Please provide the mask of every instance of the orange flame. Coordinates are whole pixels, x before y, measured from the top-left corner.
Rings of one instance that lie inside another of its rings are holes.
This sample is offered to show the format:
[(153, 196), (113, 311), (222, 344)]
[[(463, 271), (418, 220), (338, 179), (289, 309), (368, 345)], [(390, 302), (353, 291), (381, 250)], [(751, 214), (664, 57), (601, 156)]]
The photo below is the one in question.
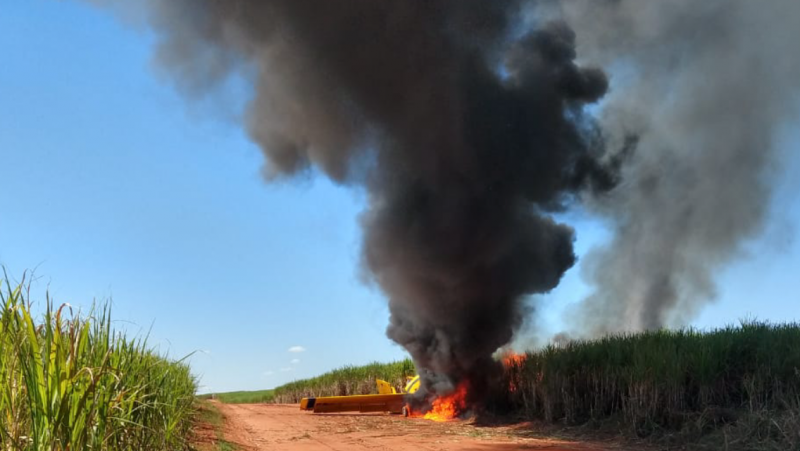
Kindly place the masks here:
[(517, 354), (512, 351), (508, 351), (502, 358), (503, 365), (504, 365), (509, 382), (508, 390), (512, 393), (516, 392), (518, 390), (521, 381), (519, 372), (525, 362), (526, 356), (525, 354)]
[(504, 366), (507, 368), (515, 366), (519, 366), (523, 364), (525, 360), (526, 356), (525, 354), (521, 354), (515, 353), (512, 351), (508, 351), (502, 358)]
[(433, 400), (431, 410), (423, 414), (414, 414), (413, 417), (421, 417), (427, 420), (438, 422), (442, 422), (451, 421), (455, 419), (466, 410), (467, 405), (466, 398), (468, 390), (468, 382), (462, 381), (453, 393), (439, 397)]
[(444, 396), (440, 396), (433, 401), (431, 410), (424, 414), (424, 418), (430, 420), (439, 422), (448, 421), (454, 419), (465, 410), (466, 406), (467, 385), (466, 381), (459, 384), (454, 393)]

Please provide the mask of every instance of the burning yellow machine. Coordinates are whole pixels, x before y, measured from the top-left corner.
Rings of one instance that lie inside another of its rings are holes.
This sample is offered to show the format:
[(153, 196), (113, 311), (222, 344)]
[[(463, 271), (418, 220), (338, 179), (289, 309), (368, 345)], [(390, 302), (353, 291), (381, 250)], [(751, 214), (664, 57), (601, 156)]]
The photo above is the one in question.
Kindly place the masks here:
[(397, 393), (394, 387), (386, 381), (376, 380), (378, 394), (342, 396), (317, 397), (303, 398), (300, 403), (300, 409), (317, 413), (352, 412), (387, 412), (408, 415), (405, 399), (405, 395), (416, 392), (420, 385), (420, 379), (418, 375), (413, 378), (409, 377), (406, 385), (401, 393)]

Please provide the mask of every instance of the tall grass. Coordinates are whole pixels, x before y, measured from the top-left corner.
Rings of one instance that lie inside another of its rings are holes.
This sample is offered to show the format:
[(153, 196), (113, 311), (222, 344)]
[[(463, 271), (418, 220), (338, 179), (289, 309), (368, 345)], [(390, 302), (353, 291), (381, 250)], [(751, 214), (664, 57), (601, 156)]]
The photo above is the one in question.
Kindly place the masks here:
[(267, 389), (268, 390), (248, 391), (241, 391), (217, 393), (211, 393), (197, 396), (199, 399), (204, 400), (214, 399), (227, 404), (246, 404), (267, 403), (273, 401), (273, 390)]
[[(614, 429), (638, 435), (698, 444), (708, 440), (708, 446), (696, 449), (723, 449), (800, 450), (800, 324), (775, 324), (751, 321), (707, 332), (688, 329), (671, 331), (665, 330), (610, 336), (594, 340), (575, 341), (528, 352), (521, 358), (508, 360), (501, 380), (487, 402), (487, 406), (504, 414), (572, 425), (613, 425)], [(399, 388), (415, 370), (413, 362), (407, 360), (385, 365), (376, 363), (361, 367), (345, 367), (311, 379), (301, 380), (276, 388), (273, 395), (276, 402), (296, 402), (303, 397), (374, 393), (374, 378), (388, 379)]]
[(377, 362), (362, 366), (346, 366), (310, 379), (300, 380), (275, 388), (272, 401), (280, 403), (297, 403), (302, 397), (317, 396), (338, 396), (376, 393), (375, 378), (389, 381), (398, 391), (406, 385), (406, 376), (414, 376), (417, 372), (411, 359), (406, 360), (383, 364)]
[(191, 421), (196, 384), (187, 364), (167, 360), (149, 349), (145, 339), (130, 339), (112, 329), (109, 307), (105, 307), (82, 318), (67, 305), (56, 309), (48, 297), (43, 316), (39, 322), (32, 316), (28, 293), (21, 288), (7, 285), (0, 292), (0, 450), (58, 451), (67, 450), (183, 450)]
[(527, 353), (525, 359), (513, 363), (505, 370), (509, 384), (516, 388), (507, 393), (513, 407), (530, 417), (575, 424), (619, 415), (638, 432), (646, 433), (658, 427), (674, 430), (682, 428), (687, 420), (704, 417), (707, 423), (714, 423), (718, 426), (733, 422), (740, 413), (773, 412), (795, 413), (800, 399), (800, 327), (797, 323), (776, 325), (759, 322), (746, 322), (738, 327), (728, 327), (705, 333), (690, 329), (674, 331), (665, 330), (613, 336), (591, 341), (578, 341)]

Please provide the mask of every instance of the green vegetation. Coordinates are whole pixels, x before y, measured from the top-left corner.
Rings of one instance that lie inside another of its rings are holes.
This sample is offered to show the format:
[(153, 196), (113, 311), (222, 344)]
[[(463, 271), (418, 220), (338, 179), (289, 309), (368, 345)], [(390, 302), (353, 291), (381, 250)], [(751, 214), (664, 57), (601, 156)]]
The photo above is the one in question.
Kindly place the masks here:
[(65, 304), (56, 310), (48, 297), (41, 322), (33, 319), (27, 291), (7, 285), (0, 293), (0, 450), (44, 451), (89, 450), (105, 451), (128, 450), (184, 450), (193, 415), (196, 385), (187, 364), (168, 360), (149, 349), (145, 339), (131, 340), (111, 328), (110, 308), (106, 307), (82, 317)]
[[(580, 430), (602, 428), (677, 446), (691, 443), (691, 449), (717, 449), (800, 450), (800, 325), (794, 323), (777, 325), (757, 322), (747, 322), (705, 333), (690, 329), (672, 331), (666, 330), (611, 336), (595, 340), (575, 341), (530, 352), (506, 364), (504, 378), (486, 406), (495, 413), (565, 425), (582, 426)], [(375, 392), (374, 378), (387, 379), (398, 388), (415, 372), (413, 362), (407, 360), (384, 365), (376, 363), (361, 367), (346, 367), (316, 377), (287, 384), (274, 390), (274, 401), (292, 403), (306, 396), (365, 394)]]
[(406, 377), (416, 375), (416, 369), (410, 358), (406, 360), (383, 364), (377, 362), (362, 366), (347, 366), (337, 369), (314, 378), (297, 381), (275, 388), (273, 400), (279, 403), (298, 403), (302, 397), (317, 396), (338, 396), (376, 393), (375, 379), (381, 379), (385, 380), (394, 386), (399, 392), (406, 384)]
[(382, 379), (391, 383), (398, 391), (406, 385), (406, 377), (413, 377), (416, 373), (415, 366), (409, 358), (405, 360), (389, 363), (373, 363), (362, 366), (346, 366), (313, 378), (300, 380), (280, 386), (272, 390), (250, 391), (241, 391), (200, 395), (200, 399), (215, 399), (223, 403), (238, 404), (274, 402), (281, 403), (297, 403), (301, 398), (311, 396), (337, 396), (357, 394), (367, 394), (376, 392), (376, 379)]
[(196, 410), (197, 414), (196, 421), (198, 427), (201, 431), (205, 430), (206, 433), (195, 437), (194, 449), (198, 451), (234, 451), (240, 449), (235, 445), (225, 440), (223, 431), (224, 421), (224, 417), (220, 411), (213, 404), (203, 400), (199, 400)]
[(248, 391), (242, 391), (219, 393), (201, 395), (199, 398), (205, 400), (214, 399), (227, 404), (244, 404), (265, 403), (272, 402), (274, 390), (268, 389), (270, 390)]
[(505, 390), (512, 410), (520, 411), (528, 417), (572, 424), (596, 423), (609, 418), (620, 419), (624, 427), (640, 436), (680, 433), (695, 438), (706, 435), (710, 431), (723, 431), (726, 439), (757, 440), (759, 444), (777, 444), (774, 449), (800, 449), (800, 324), (771, 325), (767, 323), (747, 322), (738, 327), (728, 327), (706, 333), (693, 330), (659, 331), (613, 336), (591, 341), (577, 341), (528, 353), (524, 359), (510, 364), (505, 371), (510, 389)]

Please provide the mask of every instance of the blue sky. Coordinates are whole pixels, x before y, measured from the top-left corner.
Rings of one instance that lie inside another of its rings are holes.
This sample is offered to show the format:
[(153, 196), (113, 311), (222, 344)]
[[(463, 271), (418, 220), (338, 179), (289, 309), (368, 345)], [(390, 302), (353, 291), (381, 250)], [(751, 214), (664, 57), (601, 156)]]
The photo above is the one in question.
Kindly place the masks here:
[[(360, 282), (358, 217), (364, 195), (313, 176), (294, 183), (266, 184), (260, 176), (261, 154), (246, 138), (233, 117), (247, 90), (237, 88), (213, 101), (187, 104), (151, 66), (152, 35), (125, 25), (106, 12), (73, 1), (5, 0), (0, 10), (0, 192), (4, 193), (0, 221), (0, 261), (14, 277), (36, 267), (36, 293), (49, 289), (56, 301), (89, 308), (93, 300), (112, 298), (117, 327), (136, 333), (151, 331), (151, 342), (175, 358), (198, 351), (190, 360), (206, 391), (267, 388), (343, 365), (400, 359), (406, 354), (383, 335), (389, 313), (380, 291)], [(783, 167), (766, 232), (746, 245), (746, 254), (719, 274), (719, 298), (692, 324), (711, 328), (748, 316), (778, 321), (800, 319), (799, 289), (800, 249), (796, 227), (800, 220), (800, 200), (796, 195), (800, 173), (798, 123), (787, 124), (780, 141), (791, 163)], [(564, 307), (587, 292), (576, 266), (554, 293), (537, 300), (543, 312), (540, 322), (557, 331)], [(565, 218), (578, 229), (578, 255), (602, 241), (606, 234), (598, 222), (573, 212)], [(304, 352), (288, 351), (300, 345)]]

